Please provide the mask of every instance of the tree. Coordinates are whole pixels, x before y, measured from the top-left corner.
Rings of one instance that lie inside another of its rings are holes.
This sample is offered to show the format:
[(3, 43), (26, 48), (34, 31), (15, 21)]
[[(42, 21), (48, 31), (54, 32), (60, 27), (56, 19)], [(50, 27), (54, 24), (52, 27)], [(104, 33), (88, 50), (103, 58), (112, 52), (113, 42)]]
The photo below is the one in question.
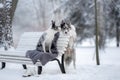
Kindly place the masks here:
[(94, 0), (95, 2), (94, 1), (95, 5), (95, 26), (96, 30), (95, 28), (96, 32), (96, 42), (95, 40), (96, 46), (96, 61), (97, 65), (100, 65), (99, 56), (99, 51), (98, 44), (99, 46), (98, 35), (98, 31), (99, 33), (98, 26), (98, 15), (97, 4), (97, 0)]
[(99, 29), (99, 33), (98, 31), (99, 35), (98, 33), (99, 39), (99, 49), (104, 49), (105, 47), (105, 45), (106, 41), (105, 43), (106, 39), (105, 27), (105, 23), (104, 12), (104, 6), (103, 2), (104, 4), (103, 0), (99, 0), (98, 2), (97, 0), (97, 10), (98, 14), (97, 12), (98, 20), (98, 24), (97, 22)]
[(18, 0), (9, 1), (7, 0), (2, 0), (1, 3), (3, 6), (0, 10), (1, 10), (1, 15), (0, 13), (1, 19), (0, 20), (1, 24), (0, 22), (1, 33), (1, 37), (0, 35), (1, 39), (1, 45), (2, 45), (6, 48), (4, 49), (9, 49), (12, 45), (13, 47), (13, 42), (12, 27), (12, 21), (14, 14), (14, 13), (16, 6)]
[(116, 28), (116, 35), (115, 33), (116, 37), (116, 44), (117, 42), (116, 46), (119, 47), (120, 37), (120, 3), (119, 5), (120, 1), (118, 0), (111, 0), (111, 2), (109, 6), (110, 6), (111, 10), (109, 13), (109, 14), (111, 17), (112, 21), (111, 21), (113, 24), (114, 28)]
[[(18, 0), (11, 0), (13, 1), (5, 0), (1, 0), (0, 3), (4, 6), (0, 8), (0, 18), (1, 16), (0, 21), (0, 43), (1, 47), (4, 47), (6, 51), (7, 50), (12, 46), (13, 46), (13, 42), (12, 27), (12, 21), (16, 7)], [(5, 66), (5, 64), (3, 61), (2, 63), (2, 68), (6, 67)]]

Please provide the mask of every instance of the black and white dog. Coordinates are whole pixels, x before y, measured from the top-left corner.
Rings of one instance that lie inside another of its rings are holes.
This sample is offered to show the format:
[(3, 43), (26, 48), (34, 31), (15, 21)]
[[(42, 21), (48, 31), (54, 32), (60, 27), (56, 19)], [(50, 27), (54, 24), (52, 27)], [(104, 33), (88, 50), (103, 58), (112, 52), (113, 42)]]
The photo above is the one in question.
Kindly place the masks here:
[(75, 65), (76, 59), (76, 55), (75, 51), (74, 44), (76, 40), (76, 36), (77, 36), (75, 27), (71, 24), (69, 20), (62, 20), (60, 27), (61, 25), (61, 31), (63, 35), (69, 35), (70, 36), (69, 39), (68, 45), (66, 49), (67, 49), (65, 52), (64, 57), (65, 63), (67, 66), (70, 65), (70, 64), (73, 60), (73, 65), (75, 69), (76, 63)]
[[(60, 27), (59, 26), (56, 26), (55, 21), (52, 21), (52, 27), (48, 29), (48, 30), (44, 33), (43, 34), (42, 37), (40, 38), (40, 41), (41, 41), (43, 48), (44, 52), (47, 52), (48, 51), (49, 53), (51, 53), (51, 44), (52, 44), (52, 40), (53, 40), (54, 36), (58, 31), (60, 31)], [(46, 50), (48, 50), (46, 51)]]

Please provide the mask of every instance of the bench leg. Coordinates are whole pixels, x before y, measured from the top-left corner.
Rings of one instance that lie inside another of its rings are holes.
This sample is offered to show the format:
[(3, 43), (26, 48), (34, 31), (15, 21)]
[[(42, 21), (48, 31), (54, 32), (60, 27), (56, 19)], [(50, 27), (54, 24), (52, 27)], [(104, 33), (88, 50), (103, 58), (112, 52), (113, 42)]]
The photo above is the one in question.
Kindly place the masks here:
[(59, 60), (55, 58), (54, 60), (56, 60), (58, 62), (60, 69), (62, 73), (67, 73), (65, 72), (64, 63), (64, 55), (62, 55), (61, 62), (61, 64)]
[(24, 64), (22, 65), (24, 69), (27, 69), (27, 66)]
[(38, 66), (38, 75), (40, 75), (42, 71), (42, 66)]
[(65, 72), (64, 61), (64, 55), (63, 53), (61, 60), (61, 64), (63, 72), (63, 73), (67, 73)]
[(6, 65), (6, 63), (4, 62), (2, 62), (2, 65), (1, 69), (4, 69)]

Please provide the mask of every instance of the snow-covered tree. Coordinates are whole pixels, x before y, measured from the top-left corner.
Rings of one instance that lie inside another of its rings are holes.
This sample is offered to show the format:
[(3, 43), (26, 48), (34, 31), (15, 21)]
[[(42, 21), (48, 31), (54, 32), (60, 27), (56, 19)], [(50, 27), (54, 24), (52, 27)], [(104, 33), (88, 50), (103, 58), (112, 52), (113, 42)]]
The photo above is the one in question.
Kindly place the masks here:
[[(19, 0), (1, 0), (0, 3), (0, 47), (4, 47), (5, 49), (6, 50), (7, 50), (11, 47), (13, 46), (13, 41), (12, 26), (12, 21), (14, 14), (14, 12), (16, 8), (17, 2)], [(0, 68), (5, 68), (5, 62), (2, 62), (2, 67)]]
[(1, 3), (0, 1), (1, 5), (3, 5), (0, 9), (0, 18), (1, 16), (0, 22), (0, 26), (1, 32), (0, 30), (1, 33), (0, 38), (1, 36), (0, 41), (1, 46), (5, 47), (5, 49), (7, 49), (11, 47), (12, 45), (13, 47), (13, 42), (12, 29), (12, 11), (11, 13), (12, 9), (12, 1), (8, 0), (1, 0)]
[[(113, 33), (116, 37), (117, 47), (119, 47), (120, 39), (120, 1), (118, 0), (111, 0), (110, 4), (109, 5), (109, 6), (111, 10), (109, 13), (111, 20), (112, 25), (113, 23), (114, 29), (115, 31)], [(116, 33), (115, 34), (115, 32), (116, 32)]]

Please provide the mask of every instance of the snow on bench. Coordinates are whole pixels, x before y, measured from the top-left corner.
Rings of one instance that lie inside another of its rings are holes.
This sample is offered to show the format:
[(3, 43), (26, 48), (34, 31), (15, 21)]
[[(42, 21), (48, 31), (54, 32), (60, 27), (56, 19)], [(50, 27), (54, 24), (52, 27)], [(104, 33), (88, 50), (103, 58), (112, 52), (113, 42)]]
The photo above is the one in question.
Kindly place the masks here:
[[(25, 64), (29, 64), (33, 65), (33, 63), (31, 59), (25, 57), (27, 49), (28, 50), (32, 50), (36, 49), (36, 46), (38, 42), (40, 37), (42, 34), (42, 32), (25, 32), (21, 37), (17, 47), (14, 51), (0, 51), (0, 62), (7, 62), (16, 63)], [(68, 36), (60, 36), (57, 42), (57, 46), (59, 54), (59, 56), (53, 60), (57, 60), (59, 65), (62, 72), (63, 73), (65, 73), (64, 64), (64, 51), (65, 51), (68, 44), (69, 39)], [(34, 65), (41, 66), (42, 66), (40, 62), (39, 61)], [(59, 60), (60, 58), (61, 60), (61, 61)]]

